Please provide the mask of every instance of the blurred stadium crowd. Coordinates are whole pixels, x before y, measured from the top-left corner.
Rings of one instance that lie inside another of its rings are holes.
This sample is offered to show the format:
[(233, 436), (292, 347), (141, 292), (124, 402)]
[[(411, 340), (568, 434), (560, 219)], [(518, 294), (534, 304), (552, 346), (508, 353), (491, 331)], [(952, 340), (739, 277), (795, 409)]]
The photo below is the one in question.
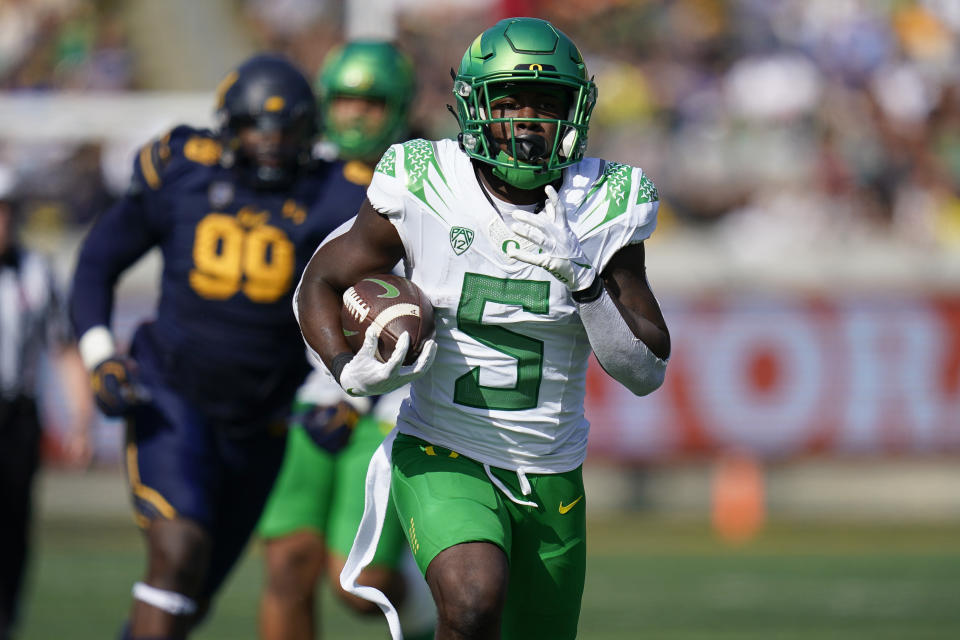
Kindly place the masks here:
[[(448, 68), (458, 62), (462, 45), (484, 24), (504, 11), (548, 17), (579, 42), (591, 70), (597, 77), (601, 97), (591, 132), (591, 154), (641, 165), (657, 181), (664, 203), (661, 212), (664, 230), (707, 232), (718, 239), (752, 234), (752, 245), (775, 255), (783, 246), (818, 247), (879, 239), (931, 250), (951, 250), (960, 244), (960, 4), (947, 0), (541, 0), (469, 3), (397, 1), (398, 39), (417, 61), (419, 78), (418, 128), (438, 137), (455, 133), (455, 119), (444, 117), (450, 84)], [(0, 4), (0, 86), (5, 92), (151, 90), (152, 77), (139, 74), (143, 52), (125, 25), (129, 4), (110, 0), (3, 0)], [(106, 156), (97, 140), (25, 150), (0, 143), (0, 160), (21, 174), (20, 191), (36, 221), (73, 227), (85, 224), (114, 197), (119, 186), (104, 178)], [(313, 73), (332, 44), (341, 39), (344, 3), (328, 0), (229, 0), (252, 47), (286, 51)]]

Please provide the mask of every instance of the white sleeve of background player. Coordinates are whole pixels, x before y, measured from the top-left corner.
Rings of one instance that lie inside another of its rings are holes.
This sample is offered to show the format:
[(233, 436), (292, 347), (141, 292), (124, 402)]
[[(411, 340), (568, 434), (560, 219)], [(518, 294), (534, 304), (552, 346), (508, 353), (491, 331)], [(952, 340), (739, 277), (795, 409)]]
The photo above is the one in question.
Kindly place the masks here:
[(322, 363), (311, 359), (314, 369), (308, 376), (297, 392), (296, 401), (321, 406), (331, 406), (343, 401), (348, 403), (361, 413), (365, 413), (370, 410), (371, 400), (367, 397), (353, 397), (346, 393), (333, 377)]

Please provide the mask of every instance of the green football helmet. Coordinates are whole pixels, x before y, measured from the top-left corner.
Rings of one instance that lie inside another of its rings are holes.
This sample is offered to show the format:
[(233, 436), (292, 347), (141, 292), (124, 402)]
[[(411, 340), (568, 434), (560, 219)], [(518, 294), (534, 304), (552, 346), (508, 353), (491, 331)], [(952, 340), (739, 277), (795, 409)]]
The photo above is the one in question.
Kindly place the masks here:
[[(376, 161), (390, 145), (400, 140), (408, 128), (408, 117), (415, 90), (415, 76), (411, 59), (391, 43), (379, 41), (353, 41), (335, 49), (328, 55), (316, 80), (316, 89), (320, 99), (326, 138), (337, 145), (340, 156), (352, 160)], [(339, 96), (351, 96), (386, 100), (387, 116), (382, 126), (375, 132), (370, 132), (358, 123), (338, 128), (330, 117), (331, 100)]]
[[(596, 102), (597, 91), (576, 45), (564, 34), (547, 21), (533, 18), (510, 18), (502, 20), (479, 35), (466, 51), (454, 78), (453, 92), (456, 102), (456, 115), (461, 129), (460, 142), (463, 149), (470, 157), (494, 166), (494, 175), (512, 185), (524, 189), (533, 189), (558, 179), (562, 169), (581, 160), (585, 152), (590, 116)], [(561, 90), (570, 97), (570, 112), (566, 119), (533, 119), (557, 124), (557, 134), (551, 149), (536, 150), (531, 154), (513, 137), (511, 141), (512, 153), (506, 153), (495, 143), (489, 126), (494, 123), (505, 122), (509, 130), (514, 129), (510, 118), (491, 118), (491, 100), (509, 94), (511, 85), (542, 85), (545, 91)]]

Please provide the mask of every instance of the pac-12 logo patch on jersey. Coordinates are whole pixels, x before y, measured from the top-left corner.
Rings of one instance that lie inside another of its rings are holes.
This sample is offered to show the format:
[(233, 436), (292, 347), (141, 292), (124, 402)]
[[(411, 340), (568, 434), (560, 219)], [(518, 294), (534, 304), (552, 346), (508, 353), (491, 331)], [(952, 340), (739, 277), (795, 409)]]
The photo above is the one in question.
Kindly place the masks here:
[(456, 226), (450, 229), (449, 235), (451, 246), (457, 255), (461, 255), (469, 248), (473, 241), (475, 235), (473, 230), (464, 227)]

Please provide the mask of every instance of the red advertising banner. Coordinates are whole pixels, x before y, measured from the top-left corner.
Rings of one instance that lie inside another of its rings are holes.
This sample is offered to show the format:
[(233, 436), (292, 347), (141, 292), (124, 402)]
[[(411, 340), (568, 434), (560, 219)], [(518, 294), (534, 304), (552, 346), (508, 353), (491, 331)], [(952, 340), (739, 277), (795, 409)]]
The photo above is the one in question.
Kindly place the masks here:
[(807, 454), (862, 454), (935, 453), (960, 451), (960, 298), (892, 296), (827, 298), (790, 295), (779, 297), (724, 294), (716, 297), (668, 298), (662, 305), (672, 334), (673, 350), (664, 387), (647, 397), (635, 397), (592, 363), (588, 385), (587, 416), (591, 423), (591, 454), (627, 461), (660, 460), (742, 448), (768, 458)]

